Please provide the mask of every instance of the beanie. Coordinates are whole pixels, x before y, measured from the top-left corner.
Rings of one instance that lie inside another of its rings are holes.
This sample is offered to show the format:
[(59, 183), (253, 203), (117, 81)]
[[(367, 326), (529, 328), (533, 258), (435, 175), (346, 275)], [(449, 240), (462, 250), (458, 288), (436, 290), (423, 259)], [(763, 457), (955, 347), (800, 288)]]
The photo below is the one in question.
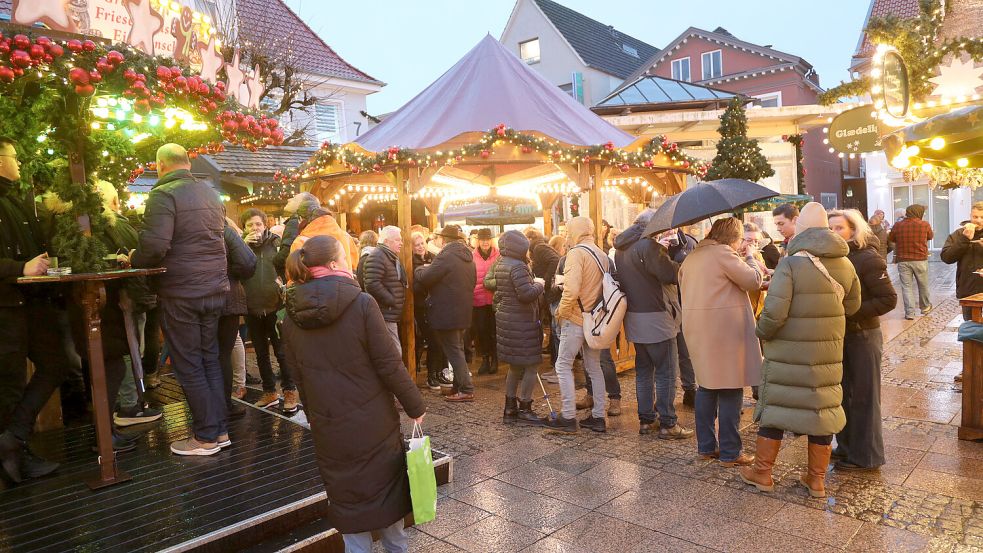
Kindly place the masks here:
[(795, 224), (796, 235), (810, 228), (828, 228), (828, 222), (826, 210), (820, 203), (814, 202), (808, 202), (801, 210)]

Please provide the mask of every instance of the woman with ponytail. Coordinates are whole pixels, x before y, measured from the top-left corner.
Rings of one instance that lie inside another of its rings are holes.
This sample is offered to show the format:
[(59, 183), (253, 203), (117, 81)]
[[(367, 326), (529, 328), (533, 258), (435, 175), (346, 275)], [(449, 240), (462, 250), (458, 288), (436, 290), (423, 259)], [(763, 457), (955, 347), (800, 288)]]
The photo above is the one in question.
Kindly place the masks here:
[(337, 239), (323, 235), (313, 237), (291, 253), (286, 262), (287, 278), (294, 284), (287, 289), (284, 329), (285, 351), (292, 366), (312, 432), (319, 467), (329, 501), (326, 518), (344, 537), (347, 551), (368, 552), (372, 549), (371, 531), (379, 530), (386, 551), (405, 552), (408, 546), (402, 519), (412, 511), (399, 416), (393, 401), (394, 395), (410, 418), (422, 423), (425, 410), (423, 399), (403, 364), (399, 350), (391, 338), (379, 306), (371, 296), (363, 292), (353, 277), (346, 250)]

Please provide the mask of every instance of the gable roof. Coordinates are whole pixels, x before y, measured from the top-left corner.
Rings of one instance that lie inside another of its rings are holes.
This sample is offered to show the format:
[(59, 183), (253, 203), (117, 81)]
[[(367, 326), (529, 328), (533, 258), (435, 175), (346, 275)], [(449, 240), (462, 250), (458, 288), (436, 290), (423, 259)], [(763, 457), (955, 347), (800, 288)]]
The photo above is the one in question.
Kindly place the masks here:
[(502, 123), (519, 131), (539, 133), (566, 144), (580, 146), (602, 144), (610, 141), (617, 147), (627, 146), (634, 138), (602, 119), (547, 80), (488, 34), (451, 68), (416, 96), (380, 123), (358, 137), (353, 141), (366, 150), (377, 153), (392, 146), (414, 149), (436, 148), (465, 133), (484, 132)]
[(608, 112), (614, 109), (635, 106), (660, 104), (660, 109), (670, 109), (690, 106), (696, 108), (714, 106), (718, 107), (727, 102), (737, 94), (705, 86), (658, 76), (643, 76), (630, 83), (621, 87), (591, 108), (596, 112)]
[[(655, 55), (659, 49), (649, 44), (618, 31), (613, 27), (595, 20), (551, 0), (533, 0), (538, 8), (570, 45), (587, 66), (623, 79), (627, 77), (648, 59)], [(638, 55), (634, 56), (625, 51), (625, 46), (635, 50)]]
[(856, 50), (853, 56), (854, 64), (872, 55), (873, 45), (867, 36), (866, 29), (871, 19), (891, 15), (904, 19), (910, 19), (919, 17), (920, 13), (919, 0), (872, 0), (861, 31)]
[(253, 175), (265, 175), (272, 176), (276, 171), (294, 167), (299, 165), (310, 158), (317, 148), (306, 147), (271, 146), (252, 152), (237, 146), (227, 146), (224, 151), (200, 156), (219, 172), (246, 176)]
[(296, 14), (281, 0), (238, 0), (235, 2), (241, 38), (251, 42), (262, 43), (268, 38), (289, 37), (289, 43), (298, 64), (297, 69), (319, 75), (346, 79), (382, 85), (383, 83), (347, 62), (329, 46)]
[(812, 65), (802, 58), (773, 48), (754, 44), (736, 38), (726, 29), (719, 27), (713, 31), (708, 31), (694, 27), (689, 27), (660, 52), (650, 58), (630, 76), (625, 80), (632, 80), (647, 73), (656, 65), (668, 58), (676, 48), (691, 37), (695, 37), (756, 54), (780, 62), (786, 62), (801, 65), (807, 70), (812, 69)]

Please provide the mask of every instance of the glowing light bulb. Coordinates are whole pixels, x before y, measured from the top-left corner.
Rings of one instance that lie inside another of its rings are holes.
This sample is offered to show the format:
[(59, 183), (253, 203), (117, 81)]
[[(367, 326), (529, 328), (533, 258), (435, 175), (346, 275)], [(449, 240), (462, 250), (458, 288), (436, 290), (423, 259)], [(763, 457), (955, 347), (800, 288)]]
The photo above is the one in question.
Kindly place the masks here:
[(945, 142), (944, 138), (940, 137), (935, 137), (929, 142), (929, 147), (935, 150), (942, 150), (945, 146)]
[(969, 160), (966, 158), (959, 158), (956, 163), (958, 167), (962, 168), (966, 168), (969, 164)]

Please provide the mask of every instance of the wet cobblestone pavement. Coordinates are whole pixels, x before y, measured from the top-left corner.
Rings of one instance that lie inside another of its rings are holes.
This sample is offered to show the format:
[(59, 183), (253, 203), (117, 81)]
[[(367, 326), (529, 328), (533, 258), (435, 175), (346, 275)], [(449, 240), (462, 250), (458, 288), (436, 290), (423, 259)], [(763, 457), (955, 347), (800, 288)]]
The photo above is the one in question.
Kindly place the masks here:
[[(786, 437), (775, 468), (776, 490), (764, 495), (741, 483), (735, 471), (697, 458), (695, 440), (667, 441), (638, 434), (633, 371), (620, 374), (624, 414), (609, 418), (606, 435), (583, 430), (578, 435), (548, 435), (537, 429), (504, 426), (501, 422), (504, 374), (476, 377), (476, 403), (447, 405), (436, 393), (424, 391), (430, 405), (425, 426), (435, 448), (455, 455), (454, 482), (439, 488), (438, 519), (410, 530), (411, 550), (437, 553), (464, 551), (545, 553), (695, 551), (909, 551), (954, 552), (983, 551), (983, 444), (958, 441), (955, 436), (961, 409), (961, 392), (952, 379), (961, 370), (961, 348), (954, 337), (961, 310), (953, 298), (952, 267), (931, 263), (935, 311), (915, 321), (905, 321), (899, 309), (886, 317), (882, 399), (887, 464), (877, 472), (828, 472), (826, 500), (811, 499), (796, 482), (806, 459), (806, 438)], [(750, 419), (754, 401), (747, 397), (742, 418), (744, 447), (753, 450), (756, 427)], [(681, 405), (681, 394), (676, 400), (680, 424), (693, 428), (693, 410)], [(547, 384), (555, 405), (559, 402), (557, 386)], [(541, 415), (546, 412), (542, 398), (534, 406)]]

